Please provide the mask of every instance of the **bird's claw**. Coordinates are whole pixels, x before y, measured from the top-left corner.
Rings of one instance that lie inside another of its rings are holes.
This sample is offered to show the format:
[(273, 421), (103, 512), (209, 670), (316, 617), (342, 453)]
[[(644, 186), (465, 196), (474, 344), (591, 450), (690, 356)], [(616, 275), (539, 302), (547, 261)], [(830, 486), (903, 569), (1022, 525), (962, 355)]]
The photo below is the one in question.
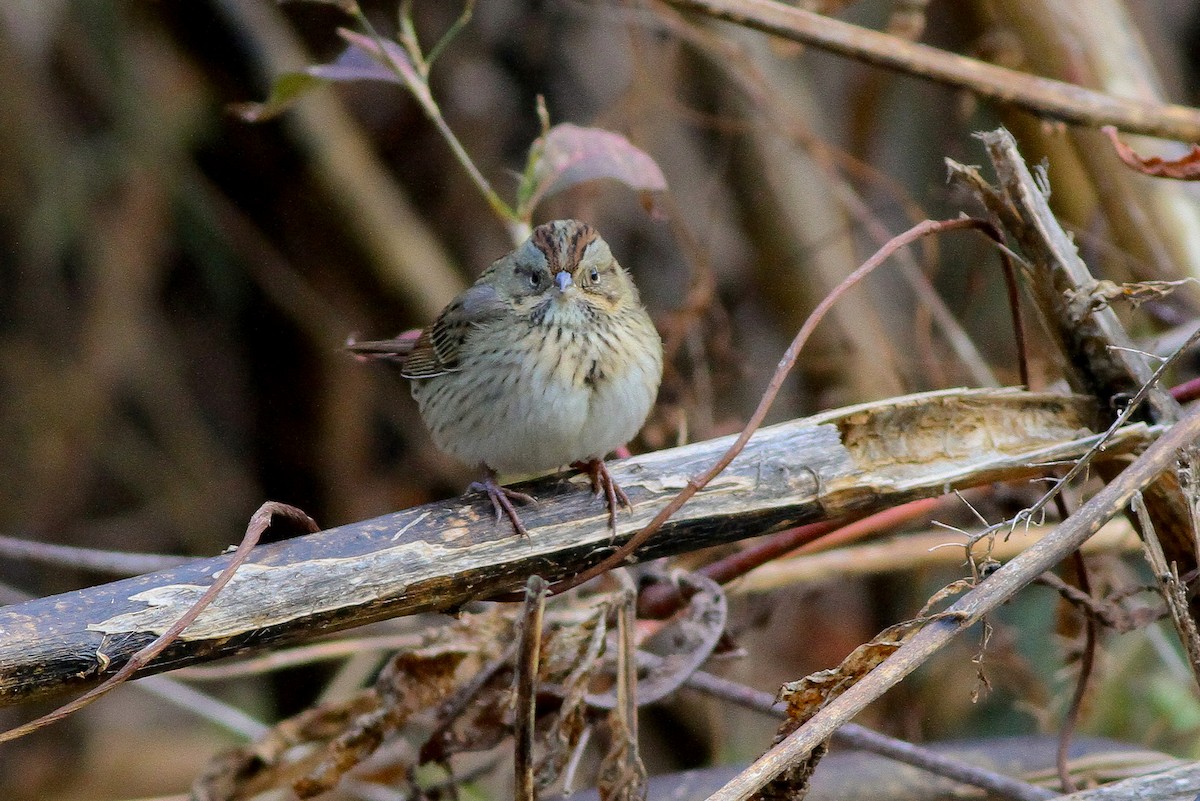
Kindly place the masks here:
[(603, 460), (599, 458), (572, 463), (572, 467), (586, 473), (589, 477), (594, 495), (598, 497), (604, 495), (607, 501), (609, 513), (609, 523), (614, 539), (617, 533), (616, 524), (616, 512), (619, 505), (624, 505), (631, 513), (633, 508), (632, 502), (622, 488), (615, 481)]
[(537, 499), (528, 494), (509, 489), (499, 484), (493, 471), (485, 470), (485, 475), (483, 481), (473, 482), (468, 488), (472, 490), (477, 490), (487, 493), (495, 511), (497, 525), (504, 516), (508, 518), (518, 536), (528, 538), (529, 534), (514, 506), (513, 501), (525, 504), (538, 505)]

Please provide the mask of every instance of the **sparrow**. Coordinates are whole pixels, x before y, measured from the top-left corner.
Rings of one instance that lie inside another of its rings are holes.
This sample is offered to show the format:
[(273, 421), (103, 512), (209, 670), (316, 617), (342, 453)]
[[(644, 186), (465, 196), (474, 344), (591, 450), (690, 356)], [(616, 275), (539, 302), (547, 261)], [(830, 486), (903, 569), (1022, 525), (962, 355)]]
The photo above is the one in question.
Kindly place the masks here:
[(636, 436), (654, 404), (662, 374), (662, 343), (633, 282), (593, 227), (577, 220), (558, 220), (538, 226), (518, 248), (493, 263), (470, 288), (461, 293), (418, 336), (348, 344), (348, 349), (361, 356), (398, 361), (434, 443), (446, 453), (481, 470), (483, 479), (470, 486), (488, 494), (499, 520), (506, 515), (518, 535), (529, 535), (512, 502), (536, 503), (531, 496), (500, 486), (496, 473), (540, 474), (568, 465), (588, 473), (594, 493), (607, 497), (610, 525), (615, 533), (617, 504), (632, 505), (606, 468), (604, 457)]

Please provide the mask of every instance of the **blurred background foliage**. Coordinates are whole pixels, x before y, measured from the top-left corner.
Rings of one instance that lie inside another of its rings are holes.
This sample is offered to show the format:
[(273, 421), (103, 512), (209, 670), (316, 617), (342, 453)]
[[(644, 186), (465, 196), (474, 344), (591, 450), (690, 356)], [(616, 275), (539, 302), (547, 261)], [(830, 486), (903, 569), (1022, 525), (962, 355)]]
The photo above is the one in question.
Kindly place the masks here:
[[(226, 107), (266, 97), (274, 74), (336, 57), (345, 16), (329, 5), (258, 0), (8, 0), (0, 13), (0, 533), (57, 544), (206, 556), (235, 541), (262, 499), (295, 503), (328, 527), (461, 492), (470, 474), (432, 448), (402, 382), (388, 371), (355, 363), (339, 349), (349, 335), (384, 336), (428, 323), (445, 302), (511, 246), (507, 234), (415, 103), (397, 86), (374, 83), (326, 87), (274, 121), (248, 125)], [(1200, 266), (1197, 192), (1127, 173), (1093, 131), (1071, 130), (965, 94), (645, 3), (480, 1), (473, 19), (433, 67), (432, 88), (446, 119), (492, 184), (510, 199), (538, 124), (535, 98), (543, 95), (552, 119), (619, 131), (658, 161), (672, 189), (648, 211), (637, 194), (608, 182), (579, 186), (547, 202), (534, 222), (570, 215), (595, 223), (639, 284), (671, 356), (658, 407), (634, 449), (651, 449), (736, 431), (752, 409), (788, 339), (814, 304), (887, 238), (921, 219), (955, 216), (962, 208), (944, 183), (943, 159), (983, 161), (970, 132), (1008, 124), (1031, 163), (1048, 158), (1053, 202), (1096, 273), (1119, 280), (1196, 276)], [(997, 258), (979, 240), (958, 236), (924, 244), (841, 302), (773, 411), (773, 420), (904, 392), (1017, 380)], [(1197, 105), (1200, 83), (1200, 8), (1187, 0), (1024, 0), (808, 2), (809, 7), (967, 55), (1123, 95)], [(1056, 729), (1066, 702), (1077, 623), (1048, 590), (1031, 590), (998, 619), (983, 664), (993, 689), (974, 705), (976, 643), (958, 644), (887, 697), (865, 722), (913, 739)], [(0, 749), (0, 798), (105, 799), (182, 793), (207, 759), (238, 736), (136, 688), (125, 688), (71, 721)], [(749, 656), (723, 669), (762, 690), (832, 664), (885, 625), (907, 616), (957, 572), (931, 568), (848, 580), (836, 578), (736, 600), (737, 637)], [(1167, 631), (1107, 636), (1084, 728), (1197, 756), (1200, 708)], [(647, 760), (652, 770), (750, 758), (768, 745), (774, 722), (689, 699), (646, 712)], [(344, 669), (306, 667), (206, 688), (266, 723), (295, 712), (350, 682)], [(3, 603), (105, 580), (98, 574), (10, 559), (0, 563)], [(1164, 341), (1195, 315), (1198, 296), (1182, 291), (1129, 317), (1135, 332)], [(456, 3), (416, 2), (416, 29), (431, 43), (460, 13)], [(1139, 582), (1137, 554), (1093, 560), (1102, 586)], [(979, 507), (994, 518), (1024, 502), (1027, 488), (983, 493)], [(393, 2), (363, 4), (382, 32), (395, 31)], [(1035, 386), (1057, 377), (1033, 338)], [(938, 317), (948, 312), (974, 346), (952, 345)], [(32, 715), (28, 708), (0, 711), (5, 727)], [(946, 309), (919, 300), (929, 280)], [(1171, 154), (1170, 146), (1135, 139), (1142, 149)]]

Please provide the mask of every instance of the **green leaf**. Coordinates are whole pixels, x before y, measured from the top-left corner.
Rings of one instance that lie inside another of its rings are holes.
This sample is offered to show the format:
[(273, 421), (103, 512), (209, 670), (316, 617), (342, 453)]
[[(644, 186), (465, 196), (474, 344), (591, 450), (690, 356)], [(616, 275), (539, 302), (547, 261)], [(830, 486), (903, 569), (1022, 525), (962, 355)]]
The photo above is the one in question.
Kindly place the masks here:
[(613, 132), (566, 123), (555, 126), (533, 144), (531, 152), (536, 160), (528, 174), (532, 178), (527, 186), (522, 187), (523, 209), (530, 211), (541, 201), (574, 185), (599, 179), (615, 179), (635, 190), (653, 192), (666, 190), (667, 185), (664, 175), (653, 159), (622, 136)]
[(326, 83), (323, 79), (304, 72), (286, 72), (276, 77), (267, 100), (260, 103), (256, 102), (233, 103), (228, 106), (229, 111), (247, 122), (262, 122), (276, 117), (288, 108), (299, 98), (313, 89)]

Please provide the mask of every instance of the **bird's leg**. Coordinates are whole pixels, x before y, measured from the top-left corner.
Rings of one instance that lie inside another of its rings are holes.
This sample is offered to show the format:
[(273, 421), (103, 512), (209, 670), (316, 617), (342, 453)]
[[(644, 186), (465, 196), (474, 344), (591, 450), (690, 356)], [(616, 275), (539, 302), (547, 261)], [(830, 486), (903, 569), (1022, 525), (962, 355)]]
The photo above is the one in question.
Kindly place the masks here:
[(518, 536), (525, 537), (529, 536), (528, 532), (517, 513), (512, 501), (537, 505), (537, 501), (533, 496), (503, 487), (498, 483), (496, 472), (492, 469), (483, 464), (482, 468), (484, 476), (482, 481), (472, 482), (467, 490), (479, 490), (487, 493), (495, 511), (497, 524), (503, 516), (507, 516)]
[(571, 464), (573, 468), (587, 473), (591, 482), (593, 492), (598, 496), (603, 493), (606, 497), (608, 505), (610, 526), (615, 538), (616, 532), (616, 514), (619, 503), (632, 511), (633, 506), (627, 495), (616, 482), (607, 468), (602, 458), (594, 458), (586, 461), (578, 461)]

